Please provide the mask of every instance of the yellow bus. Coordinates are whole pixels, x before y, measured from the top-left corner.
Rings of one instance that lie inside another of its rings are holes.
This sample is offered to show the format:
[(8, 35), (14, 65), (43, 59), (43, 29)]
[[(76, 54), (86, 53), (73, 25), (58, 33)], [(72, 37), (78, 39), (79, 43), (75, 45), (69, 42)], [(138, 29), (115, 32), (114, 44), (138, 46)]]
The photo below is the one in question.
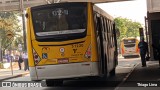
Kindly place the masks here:
[(138, 56), (139, 58), (139, 50), (138, 46), (139, 40), (136, 38), (128, 37), (130, 38), (123, 38), (121, 41), (121, 52), (123, 57), (125, 58), (129, 56)]
[(89, 2), (70, 2), (66, 3), (58, 3), (52, 4), (33, 7), (27, 9), (27, 15), (26, 13), (27, 21), (27, 47), (28, 51), (29, 67), (31, 80), (46, 80), (46, 84), (49, 86), (56, 85), (62, 85), (64, 80), (69, 79), (79, 78), (86, 77), (101, 77), (105, 79), (110, 75), (115, 75), (115, 69), (117, 65), (117, 45), (115, 29), (115, 25), (112, 17), (102, 10), (93, 4)]

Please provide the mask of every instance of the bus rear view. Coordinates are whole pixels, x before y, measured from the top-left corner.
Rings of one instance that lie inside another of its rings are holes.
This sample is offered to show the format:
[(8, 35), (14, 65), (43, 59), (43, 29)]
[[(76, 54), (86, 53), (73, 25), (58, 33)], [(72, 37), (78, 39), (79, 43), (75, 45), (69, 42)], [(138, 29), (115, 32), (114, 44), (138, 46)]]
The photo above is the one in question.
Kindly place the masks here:
[[(68, 79), (75, 78), (79, 78), (93, 76), (100, 76), (101, 73), (100, 68), (97, 45), (97, 39), (96, 34), (93, 17), (93, 4), (89, 3), (57, 3), (55, 4), (45, 5), (41, 6), (33, 7), (27, 9), (27, 43), (29, 59), (30, 75), (32, 80), (46, 80), (46, 84), (49, 86), (55, 85), (59, 85), (63, 84), (63, 80)], [(115, 74), (115, 70), (116, 64), (114, 63), (113, 62), (117, 62), (117, 56), (114, 54), (116, 51), (114, 43), (115, 39), (114, 36), (116, 36), (112, 30), (113, 28), (110, 29), (112, 33), (108, 35), (112, 35), (112, 48), (113, 53), (109, 53), (114, 57), (107, 57), (112, 59), (112, 61), (111, 65), (107, 65), (110, 67), (107, 72), (111, 72), (111, 70), (114, 75)], [(113, 23), (108, 24), (113, 26)]]
[(139, 52), (138, 43), (139, 43), (138, 39), (134, 38), (124, 38), (123, 40), (122, 38), (121, 44), (121, 48), (122, 56), (125, 58), (129, 56), (138, 56), (139, 58)]

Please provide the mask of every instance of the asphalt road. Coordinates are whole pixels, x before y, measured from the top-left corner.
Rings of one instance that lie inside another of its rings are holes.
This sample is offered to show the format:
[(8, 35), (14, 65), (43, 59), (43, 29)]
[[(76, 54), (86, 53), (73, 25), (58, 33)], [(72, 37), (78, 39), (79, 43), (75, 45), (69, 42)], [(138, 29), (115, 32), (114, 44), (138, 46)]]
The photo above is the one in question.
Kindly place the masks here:
[[(111, 77), (105, 82), (93, 80), (92, 81), (90, 80), (69, 80), (64, 82), (64, 86), (62, 87), (44, 87), (36, 88), (37, 89), (42, 90), (113, 90), (117, 89), (117, 88), (120, 84), (124, 82), (129, 75), (130, 73), (134, 68), (140, 61), (140, 58), (130, 58), (124, 59), (123, 57), (119, 57), (119, 63), (116, 69), (116, 75), (115, 77)], [(30, 81), (30, 79), (29, 75), (25, 75), (27, 76), (15, 78), (7, 80), (8, 81)], [(6, 87), (5, 86), (5, 90), (25, 90), (23, 89), (28, 90), (34, 90), (36, 89), (35, 88), (28, 88), (30, 87), (23, 88), (17, 87), (19, 88), (10, 88)], [(1, 87), (0, 90), (4, 90), (4, 88)]]

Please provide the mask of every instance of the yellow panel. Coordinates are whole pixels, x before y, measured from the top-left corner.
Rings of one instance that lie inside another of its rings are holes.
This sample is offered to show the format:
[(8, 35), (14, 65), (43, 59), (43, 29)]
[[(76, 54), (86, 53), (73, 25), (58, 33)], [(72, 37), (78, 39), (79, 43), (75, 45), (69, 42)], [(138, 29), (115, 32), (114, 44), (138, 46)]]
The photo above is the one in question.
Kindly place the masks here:
[(30, 9), (28, 7), (27, 12), (28, 16), (27, 21), (27, 48), (28, 50), (27, 49), (28, 53), (29, 66), (31, 67), (35, 66), (33, 59), (32, 50), (31, 37), (32, 39), (31, 34), (31, 28), (32, 26), (31, 21), (32, 21)]
[(89, 20), (88, 25), (88, 31), (91, 32), (91, 46), (92, 56), (92, 60), (90, 61), (94, 61), (93, 62), (98, 60), (98, 58), (97, 53), (98, 55), (97, 50), (97, 39), (94, 26), (94, 22), (93, 9), (93, 4), (92, 3), (88, 3), (88, 22)]
[[(84, 62), (88, 61), (87, 62), (91, 60), (86, 58), (85, 59), (85, 54), (90, 44), (90, 36), (87, 36), (84, 41), (84, 42), (72, 44), (70, 44), (62, 46), (56, 46), (53, 44), (50, 46), (38, 46), (43, 44), (40, 42), (38, 42), (34, 40), (32, 43), (33, 47), (36, 51), (40, 57), (41, 59), (41, 60), (38, 65), (51, 64), (58, 64), (58, 59), (67, 59), (70, 61), (67, 63), (80, 62)], [(42, 54), (45, 53), (47, 54), (47, 59), (43, 59)], [(64, 52), (61, 52), (61, 49), (64, 48)], [(46, 48), (49, 50), (44, 50), (44, 48)], [(71, 41), (70, 43), (72, 43)]]

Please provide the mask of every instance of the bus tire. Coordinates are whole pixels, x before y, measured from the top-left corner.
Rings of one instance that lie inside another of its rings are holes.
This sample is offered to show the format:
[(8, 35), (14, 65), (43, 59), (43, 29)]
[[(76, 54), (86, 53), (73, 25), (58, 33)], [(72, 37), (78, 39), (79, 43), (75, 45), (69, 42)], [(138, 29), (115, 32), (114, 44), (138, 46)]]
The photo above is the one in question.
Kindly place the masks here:
[(63, 80), (54, 80), (48, 79), (50, 80), (46, 80), (46, 84), (48, 87), (59, 86), (63, 86)]
[(54, 86), (63, 86), (63, 80), (55, 80), (54, 82)]
[(55, 86), (53, 84), (53, 80), (46, 80), (46, 85), (49, 87)]
[(110, 73), (111, 78), (113, 75), (114, 77), (116, 73), (115, 70), (116, 72), (115, 67)]

